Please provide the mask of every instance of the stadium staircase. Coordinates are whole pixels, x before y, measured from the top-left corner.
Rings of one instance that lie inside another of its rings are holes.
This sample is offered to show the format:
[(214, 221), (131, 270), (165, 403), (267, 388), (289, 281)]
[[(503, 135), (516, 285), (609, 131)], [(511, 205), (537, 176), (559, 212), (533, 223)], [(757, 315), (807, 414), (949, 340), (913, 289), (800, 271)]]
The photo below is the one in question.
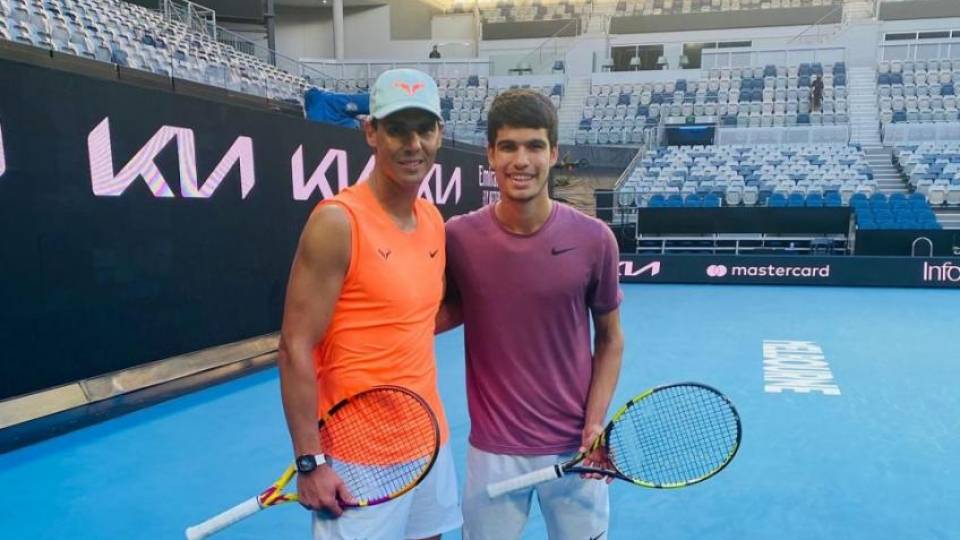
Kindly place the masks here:
[(944, 229), (956, 230), (960, 230), (960, 209), (956, 208), (935, 208), (934, 211), (938, 221)]
[(843, 20), (854, 22), (860, 20), (865, 20), (874, 18), (874, 1), (864, 0), (846, 0), (843, 5)]
[(864, 20), (873, 19), (875, 12), (875, 5), (874, 0), (846, 0), (843, 5), (843, 20), (848, 21), (855, 22), (859, 20)]
[(907, 193), (910, 191), (907, 186), (906, 178), (895, 168), (892, 162), (892, 153), (891, 149), (878, 145), (869, 146), (864, 145), (863, 148), (866, 159), (872, 170), (874, 179), (877, 181), (877, 187), (879, 191), (887, 194), (898, 193)]
[[(892, 149), (878, 145), (870, 146), (864, 145), (863, 149), (874, 176), (879, 191), (888, 195), (894, 193), (909, 193), (908, 179), (894, 167), (892, 160)], [(934, 210), (937, 220), (944, 229), (960, 230), (960, 208), (954, 207), (935, 206)]]
[(879, 121), (879, 113), (877, 104), (876, 71), (874, 67), (847, 67), (847, 76), (848, 100), (850, 113), (851, 141), (866, 146), (880, 146)]
[(591, 87), (591, 77), (570, 77), (566, 84), (563, 99), (558, 114), (559, 144), (573, 144), (576, 131), (583, 114), (583, 105)]

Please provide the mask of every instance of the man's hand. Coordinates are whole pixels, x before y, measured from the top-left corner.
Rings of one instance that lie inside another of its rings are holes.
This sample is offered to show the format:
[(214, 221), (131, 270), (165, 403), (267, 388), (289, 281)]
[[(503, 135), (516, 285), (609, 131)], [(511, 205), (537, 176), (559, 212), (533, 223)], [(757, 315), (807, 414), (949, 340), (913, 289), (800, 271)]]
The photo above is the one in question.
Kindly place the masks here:
[[(585, 427), (582, 433), (582, 440), (579, 452), (587, 454), (582, 463), (587, 467), (606, 469), (613, 469), (613, 465), (608, 456), (605, 447), (601, 445), (594, 449), (590, 450), (595, 441), (604, 430), (604, 426), (597, 424), (592, 424)], [(581, 474), (581, 478), (594, 479), (605, 479), (608, 484), (612, 482), (614, 478), (610, 476), (606, 476), (594, 473), (588, 474)]]
[(297, 486), (299, 501), (301, 505), (310, 510), (324, 510), (334, 517), (338, 517), (344, 512), (339, 503), (344, 502), (350, 504), (355, 502), (352, 496), (340, 477), (333, 470), (329, 465), (323, 464), (307, 475), (301, 474), (297, 476)]

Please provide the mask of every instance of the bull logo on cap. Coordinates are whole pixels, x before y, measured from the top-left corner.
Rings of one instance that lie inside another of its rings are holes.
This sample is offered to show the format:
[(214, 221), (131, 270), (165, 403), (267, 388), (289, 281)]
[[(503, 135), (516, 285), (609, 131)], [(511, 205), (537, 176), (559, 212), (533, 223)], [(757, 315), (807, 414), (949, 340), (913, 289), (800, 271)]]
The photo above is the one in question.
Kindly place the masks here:
[(394, 86), (403, 90), (410, 96), (412, 96), (425, 87), (424, 83), (419, 82), (412, 85), (408, 83), (400, 81), (394, 82)]

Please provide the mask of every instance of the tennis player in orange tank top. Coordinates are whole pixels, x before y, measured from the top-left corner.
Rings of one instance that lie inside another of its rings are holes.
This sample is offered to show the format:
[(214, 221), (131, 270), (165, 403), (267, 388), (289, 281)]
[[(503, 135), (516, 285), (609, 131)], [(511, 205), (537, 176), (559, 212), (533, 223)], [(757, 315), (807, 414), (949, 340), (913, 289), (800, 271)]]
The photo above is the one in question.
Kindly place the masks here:
[(414, 231), (401, 230), (379, 204), (367, 181), (347, 189), (331, 200), (321, 202), (320, 207), (333, 204), (345, 209), (351, 228), (351, 260), (324, 339), (314, 349), (318, 388), (318, 415), (322, 415), (339, 400), (374, 385), (389, 384), (405, 387), (422, 396), (437, 414), (441, 429), (441, 445), (447, 441), (447, 427), (437, 389), (434, 349), (435, 318), (443, 295), (443, 278), (445, 266), (445, 236), (442, 216), (433, 205), (422, 199), (416, 199), (413, 210), (417, 223)]
[[(365, 140), (375, 153), (376, 163), (368, 179), (317, 205), (303, 231), (291, 271), (286, 300), (278, 360), (284, 409), (298, 465), (298, 493), (301, 504), (313, 511), (313, 538), (334, 539), (343, 538), (438, 539), (442, 533), (459, 527), (462, 522), (455, 471), (447, 440), (448, 428), (437, 390), (434, 344), (435, 319), (442, 299), (445, 255), (443, 220), (435, 207), (418, 197), (420, 185), (433, 165), (442, 139), (441, 113), (437, 85), (426, 73), (403, 69), (384, 72), (371, 89), (370, 118), (364, 125)], [(430, 473), (413, 491), (385, 504), (344, 512), (337, 501), (352, 501), (351, 493), (329, 465), (308, 466), (323, 452), (316, 427), (318, 413), (326, 412), (334, 403), (361, 390), (386, 383), (405, 387), (424, 397), (437, 415), (441, 431), (441, 450)]]

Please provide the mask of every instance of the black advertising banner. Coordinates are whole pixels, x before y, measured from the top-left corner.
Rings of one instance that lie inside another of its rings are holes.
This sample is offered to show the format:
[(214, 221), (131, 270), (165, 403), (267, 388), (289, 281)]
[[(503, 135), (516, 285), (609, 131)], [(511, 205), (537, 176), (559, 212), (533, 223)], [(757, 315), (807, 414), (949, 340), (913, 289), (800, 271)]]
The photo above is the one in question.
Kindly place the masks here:
[(960, 258), (817, 256), (754, 256), (676, 255), (643, 256), (620, 254), (620, 271), (621, 282), (632, 283), (746, 284), (915, 287), (960, 288)]
[[(311, 123), (298, 118), (0, 60), (0, 307), (0, 399), (67, 382), (278, 330), (288, 270), (301, 228), (315, 204), (370, 173), (373, 159), (360, 131)], [(420, 191), (448, 217), (480, 207), (481, 156), (444, 148)]]

